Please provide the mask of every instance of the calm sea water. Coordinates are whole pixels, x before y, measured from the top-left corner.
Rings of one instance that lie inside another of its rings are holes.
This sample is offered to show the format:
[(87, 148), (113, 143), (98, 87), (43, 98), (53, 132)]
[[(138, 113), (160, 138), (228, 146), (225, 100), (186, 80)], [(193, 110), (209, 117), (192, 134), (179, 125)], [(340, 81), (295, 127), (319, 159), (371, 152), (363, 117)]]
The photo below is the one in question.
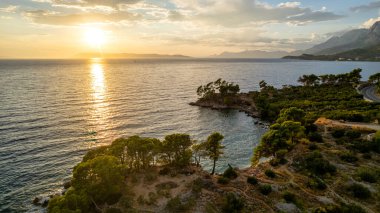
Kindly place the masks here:
[[(248, 167), (252, 151), (265, 129), (254, 124), (254, 119), (236, 111), (223, 112), (195, 107), (187, 104), (197, 98), (195, 91), (199, 85), (221, 78), (238, 83), (243, 91), (257, 90), (259, 81), (264, 80), (277, 87), (287, 84), (295, 84), (299, 75), (312, 73), (321, 74), (346, 72), (358, 67), (364, 69), (363, 76), (365, 78), (379, 70), (379, 63), (357, 62), (327, 62), (272, 60), (202, 60), (180, 61), (140, 60), (33, 60), (2, 60), (0, 64), (0, 212), (30, 212), (41, 211), (30, 204), (35, 196), (44, 196), (61, 191), (63, 181), (70, 179), (73, 166), (79, 162), (88, 149), (110, 143), (113, 139), (138, 134), (144, 136), (163, 138), (166, 134), (177, 133), (190, 133), (194, 139), (201, 140), (214, 131), (219, 131), (224, 135), (225, 155), (218, 163), (218, 171), (222, 171), (229, 163), (234, 166)], [(204, 163), (205, 168), (209, 168), (209, 162)]]

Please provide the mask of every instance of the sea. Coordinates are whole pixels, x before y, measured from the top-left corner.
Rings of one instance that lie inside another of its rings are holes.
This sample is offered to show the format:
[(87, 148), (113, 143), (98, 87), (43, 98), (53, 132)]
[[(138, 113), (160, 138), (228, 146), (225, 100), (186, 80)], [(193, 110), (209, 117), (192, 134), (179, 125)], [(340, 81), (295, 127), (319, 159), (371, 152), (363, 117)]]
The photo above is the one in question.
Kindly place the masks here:
[[(206, 59), (172, 60), (146, 59), (132, 60), (87, 59), (89, 60), (0, 60), (0, 212), (43, 212), (43, 209), (32, 205), (34, 197), (44, 198), (62, 191), (64, 181), (70, 180), (73, 167), (80, 162), (84, 154), (90, 149), (109, 144), (116, 138), (137, 135), (162, 139), (166, 135), (174, 133), (188, 133), (194, 140), (203, 141), (210, 134), (217, 131), (225, 136), (223, 143), (225, 148), (223, 157), (217, 162), (217, 171), (222, 172), (229, 164), (235, 167), (244, 168), (250, 166), (250, 159), (254, 149), (267, 129), (266, 125), (257, 124), (258, 120), (236, 110), (218, 111), (188, 105), (198, 98), (196, 92), (197, 87), (219, 78), (239, 84), (242, 92), (258, 90), (258, 83), (263, 80), (276, 87), (297, 84), (298, 77), (304, 74), (335, 74), (348, 72), (356, 68), (363, 69), (362, 75), (364, 80), (380, 70), (380, 63), (372, 62), (338, 62), (304, 61), (277, 59)], [(204, 169), (209, 170), (211, 162), (206, 159), (202, 161)]]

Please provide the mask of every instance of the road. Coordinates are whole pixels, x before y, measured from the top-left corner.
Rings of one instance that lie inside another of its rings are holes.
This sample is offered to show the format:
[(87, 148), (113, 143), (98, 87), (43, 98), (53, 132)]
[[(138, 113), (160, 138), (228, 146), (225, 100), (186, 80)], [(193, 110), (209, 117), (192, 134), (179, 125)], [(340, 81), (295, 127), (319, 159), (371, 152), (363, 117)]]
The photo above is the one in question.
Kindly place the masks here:
[(361, 93), (362, 93), (365, 99), (373, 102), (380, 102), (380, 97), (376, 92), (376, 86), (374, 85), (370, 85), (372, 86), (364, 87), (365, 88), (361, 89)]

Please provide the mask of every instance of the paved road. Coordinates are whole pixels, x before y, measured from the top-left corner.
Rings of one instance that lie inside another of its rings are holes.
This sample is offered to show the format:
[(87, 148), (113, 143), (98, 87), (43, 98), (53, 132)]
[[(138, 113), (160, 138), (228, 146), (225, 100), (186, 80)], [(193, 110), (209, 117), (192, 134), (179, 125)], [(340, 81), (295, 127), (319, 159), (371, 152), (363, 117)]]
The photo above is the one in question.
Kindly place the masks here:
[(366, 100), (368, 100), (374, 102), (380, 102), (380, 96), (376, 94), (376, 86), (374, 85), (370, 86), (369, 86), (362, 89), (361, 92)]

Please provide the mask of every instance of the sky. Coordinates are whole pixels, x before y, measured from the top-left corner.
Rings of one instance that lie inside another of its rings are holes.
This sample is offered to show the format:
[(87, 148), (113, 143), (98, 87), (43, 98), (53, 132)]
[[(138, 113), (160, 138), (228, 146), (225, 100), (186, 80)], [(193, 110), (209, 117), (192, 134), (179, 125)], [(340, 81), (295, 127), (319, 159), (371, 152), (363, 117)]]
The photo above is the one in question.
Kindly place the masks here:
[(179, 54), (197, 57), (205, 57), (226, 52), (236, 52), (248, 50), (279, 51), (290, 51), (306, 49), (314, 45), (322, 42), (333, 36), (352, 29), (369, 27), (373, 23), (380, 19), (380, 1), (366, 0), (305, 0), (293, 1), (269, 0), (0, 0), (0, 58), (69, 58), (76, 57), (79, 53), (100, 51), (106, 53), (142, 53)]

